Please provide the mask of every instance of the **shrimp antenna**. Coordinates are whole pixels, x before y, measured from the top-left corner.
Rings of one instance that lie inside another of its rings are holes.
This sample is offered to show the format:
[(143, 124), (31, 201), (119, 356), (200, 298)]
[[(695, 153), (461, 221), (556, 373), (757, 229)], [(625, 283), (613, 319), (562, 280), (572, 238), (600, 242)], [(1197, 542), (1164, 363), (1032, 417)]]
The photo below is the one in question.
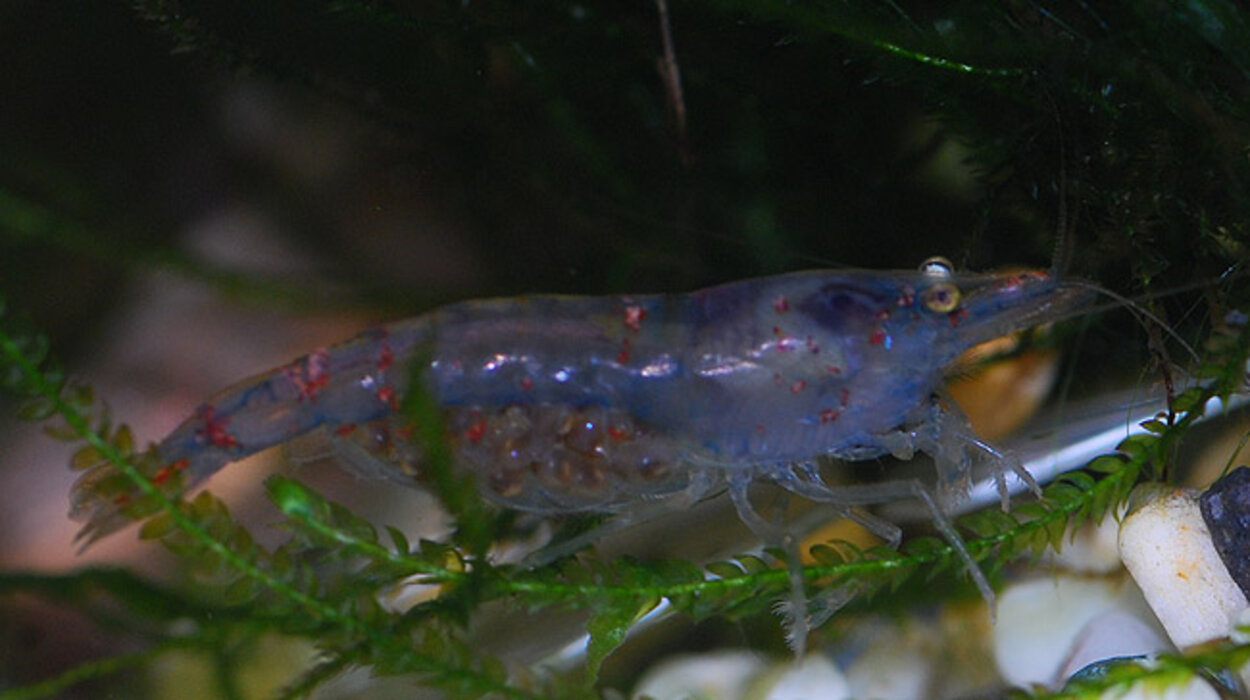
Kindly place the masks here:
[(1072, 279), (1074, 280), (1064, 280), (1063, 284), (1084, 288), (1108, 297), (1129, 309), (1145, 327), (1147, 320), (1154, 323), (1168, 336), (1181, 345), (1189, 356), (1196, 362), (1202, 361), (1198, 354), (1191, 345), (1159, 317), (1131, 299), (1101, 286), (1088, 282)]
[[(1058, 107), (1050, 93), (1043, 86), (1042, 91), (1053, 112), (1056, 122), (1059, 145), (1059, 182), (1058, 193), (1059, 205), (1056, 242), (1052, 255), (1051, 269), (1052, 275), (1057, 277), (1066, 270), (1070, 261), (1070, 254), (1072, 247), (1069, 240), (1074, 229), (1069, 229), (1067, 203), (1066, 146), (1062, 121)], [(1073, 216), (1074, 222), (1077, 217)]]
[[(1068, 265), (1070, 252), (1072, 248), (1070, 238), (1073, 229), (1069, 229), (1067, 203), (1066, 148), (1063, 126), (1058, 107), (1050, 93), (1043, 88), (1043, 92), (1055, 116), (1059, 142), (1059, 186), (1058, 190), (1059, 206), (1057, 227), (1058, 233), (1055, 247), (1052, 256), (1051, 271), (1053, 276), (1058, 277)], [(1139, 304), (1124, 296), (1100, 286), (1078, 280), (1065, 280), (1065, 284), (1086, 288), (1115, 300), (1133, 312), (1140, 322), (1145, 325), (1143, 318), (1154, 323), (1167, 335), (1179, 343), (1194, 361), (1200, 362), (1200, 358), (1193, 347), (1160, 318)]]

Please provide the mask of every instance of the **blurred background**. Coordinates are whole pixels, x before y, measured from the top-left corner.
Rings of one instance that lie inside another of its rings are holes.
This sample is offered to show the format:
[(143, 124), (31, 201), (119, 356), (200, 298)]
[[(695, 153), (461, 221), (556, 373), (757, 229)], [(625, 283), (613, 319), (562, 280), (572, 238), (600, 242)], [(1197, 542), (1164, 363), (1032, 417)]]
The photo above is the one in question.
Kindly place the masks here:
[[(817, 267), (912, 268), (930, 255), (943, 254), (965, 270), (1060, 264), (1061, 270), (1138, 299), (1192, 341), (1246, 295), (1238, 277), (1248, 239), (1250, 25), (1240, 5), (1218, 2), (1035, 3), (747, 2), (513, 2), (231, 1), (46, 2), (0, 2), (0, 289), (10, 314), (49, 334), (55, 356), (106, 399), (142, 442), (159, 439), (209, 393), (377, 322), (414, 315), (451, 300), (532, 293), (680, 292), (744, 277)], [(123, 533), (76, 557), (68, 505), (70, 449), (5, 411), (0, 426), (0, 569), (56, 571), (107, 561), (163, 576), (160, 550)], [(0, 624), (0, 676), (27, 682), (112, 647), (116, 640), (39, 601), (26, 601)], [(1088, 323), (1066, 368), (1069, 385), (1086, 392), (1156, 380), (1160, 355), (1128, 313)], [(356, 507), (417, 518), (433, 511), (329, 469), (314, 473), (323, 488)], [(264, 522), (259, 481), (284, 460), (274, 454), (222, 472), (213, 491)]]

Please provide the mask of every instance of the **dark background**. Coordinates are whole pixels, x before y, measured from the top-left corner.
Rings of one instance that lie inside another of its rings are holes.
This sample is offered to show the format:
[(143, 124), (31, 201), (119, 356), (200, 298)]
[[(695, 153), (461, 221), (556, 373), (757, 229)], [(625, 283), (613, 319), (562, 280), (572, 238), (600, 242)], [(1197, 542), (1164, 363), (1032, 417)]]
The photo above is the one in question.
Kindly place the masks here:
[[(1137, 299), (1191, 340), (1247, 295), (1240, 273), (1248, 239), (1250, 25), (1242, 6), (1229, 2), (1059, 3), (686, 2), (671, 6), (671, 34), (684, 92), (680, 107), (666, 84), (662, 27), (653, 3), (371, 2), (103, 2), (0, 2), (0, 289), (8, 308), (50, 335), (57, 356), (98, 383), (145, 440), (158, 438), (199, 396), (375, 321), (417, 314), (445, 301), (494, 295), (683, 291), (738, 278), (815, 267), (911, 268), (934, 253), (974, 271), (1009, 265), (1049, 267), (1060, 249), (1061, 270)], [(46, 528), (18, 524), (17, 508), (5, 512), (7, 561), (68, 566), (72, 525), (60, 523), (68, 481), (40, 482), (66, 455), (18, 460), (11, 449), (0, 477), (48, 499)], [(1160, 361), (1130, 315), (1120, 313), (1095, 321), (1070, 366), (1085, 388), (1149, 376)], [(30, 559), (31, 528), (64, 545), (58, 559)], [(183, 293), (197, 295), (189, 307), (160, 307)]]

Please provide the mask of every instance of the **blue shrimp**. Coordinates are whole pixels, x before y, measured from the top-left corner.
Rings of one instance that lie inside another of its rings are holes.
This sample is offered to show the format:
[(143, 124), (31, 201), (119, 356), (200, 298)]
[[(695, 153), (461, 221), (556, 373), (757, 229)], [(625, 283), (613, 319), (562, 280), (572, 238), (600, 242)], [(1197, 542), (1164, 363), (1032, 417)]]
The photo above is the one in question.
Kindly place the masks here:
[[(959, 549), (984, 594), (993, 595), (944, 514), (970, 487), (970, 454), (983, 453), (998, 470), (1000, 492), (1013, 463), (976, 437), (957, 408), (939, 396), (945, 370), (963, 350), (988, 339), (1059, 318), (1089, 298), (1089, 285), (1062, 282), (1041, 271), (957, 276), (943, 260), (914, 271), (810, 271), (730, 283), (687, 294), (596, 297), (540, 296), (457, 303), (409, 320), (371, 329), (344, 343), (321, 349), (217, 394), (154, 448), (162, 478), (176, 471), (188, 489), (235, 460), (322, 428), (356, 467), (410, 482), (420, 473), (422, 453), (397, 410), (409, 385), (421, 385), (439, 406), (456, 465), (473, 473), (484, 497), (505, 507), (547, 515), (590, 511), (621, 512), (638, 503), (690, 504), (716, 491), (728, 490), (743, 520), (764, 538), (793, 547), (793, 538), (753, 510), (747, 491), (753, 481), (763, 480), (859, 519), (896, 542), (898, 530), (851, 509), (908, 497), (926, 502), (939, 528)], [(909, 459), (916, 451), (932, 455), (939, 475), (936, 501), (917, 480), (862, 486), (831, 486), (822, 481), (813, 460), (824, 456), (853, 462), (891, 455)], [(76, 486), (72, 516), (86, 523), (80, 538), (92, 541), (126, 524), (122, 498), (93, 489), (101, 474), (89, 471)], [(794, 613), (801, 640), (806, 616)], [(408, 375), (417, 366), (419, 383)]]

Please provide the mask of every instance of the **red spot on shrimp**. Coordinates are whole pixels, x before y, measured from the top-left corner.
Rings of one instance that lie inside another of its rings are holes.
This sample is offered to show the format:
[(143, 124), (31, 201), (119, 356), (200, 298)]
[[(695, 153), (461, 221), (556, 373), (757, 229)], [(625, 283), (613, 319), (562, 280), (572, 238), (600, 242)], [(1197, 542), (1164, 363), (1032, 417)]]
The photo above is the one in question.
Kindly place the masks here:
[(791, 308), (790, 302), (786, 296), (782, 295), (778, 295), (774, 300), (773, 307), (776, 313), (781, 314), (788, 312)]
[(878, 328), (873, 330), (868, 339), (870, 344), (878, 346), (886, 345), (888, 337), (887, 333), (882, 328)]
[(478, 415), (475, 420), (465, 429), (464, 433), (465, 439), (474, 444), (480, 443), (486, 433), (487, 425), (486, 419)]
[(357, 429), (357, 425), (354, 423), (345, 423), (335, 427), (333, 431), (336, 436), (347, 436), (352, 434)]
[(152, 477), (152, 482), (158, 486), (166, 483), (172, 476), (188, 467), (190, 463), (189, 458), (183, 458), (167, 465), (158, 470)]
[(952, 327), (958, 326), (961, 321), (968, 316), (968, 311), (965, 309), (959, 309), (948, 313), (948, 319)]
[(837, 375), (841, 374), (841, 368), (837, 366), (832, 364), (825, 365), (825, 370), (831, 374)]
[(204, 422), (204, 428), (196, 433), (211, 445), (219, 447), (239, 447), (239, 442), (235, 436), (230, 433), (226, 427), (230, 418), (217, 418), (215, 414), (215, 407), (206, 404), (201, 410), (201, 416)]
[(796, 394), (800, 393), (807, 388), (807, 382), (803, 380), (797, 380), (791, 384), (790, 389), (792, 393)]
[(384, 384), (376, 393), (378, 399), (392, 410), (398, 410), (399, 407), (397, 394), (393, 387)]
[(618, 442), (626, 440), (630, 437), (628, 430), (617, 425), (608, 425), (608, 431), (609, 437), (614, 441)]
[(394, 354), (388, 344), (383, 344), (382, 348), (378, 356), (377, 367), (379, 371), (385, 371), (393, 365), (394, 361)]
[(1025, 271), (1009, 276), (997, 285), (997, 290), (1004, 292), (1016, 292), (1031, 281), (1047, 281), (1050, 277), (1048, 273), (1044, 271), (1039, 270), (1035, 271)]
[(646, 315), (646, 310), (640, 306), (634, 305), (625, 307), (623, 324), (631, 331), (636, 332), (640, 330), (641, 324)]
[(528, 391), (532, 389), (534, 384), (532, 377), (526, 376), (521, 378), (520, 383), (520, 388), (523, 390)]
[(913, 288), (906, 285), (902, 287), (901, 293), (897, 300), (897, 305), (900, 307), (909, 307), (913, 305), (915, 300), (915, 294)]
[(1018, 290), (1022, 283), (1022, 278), (1018, 275), (1012, 275), (996, 285), (996, 290), (1002, 292), (1012, 292)]
[(617, 357), (617, 362), (623, 365), (628, 363), (630, 359), (630, 339), (625, 337), (622, 341), (622, 346)]
[(295, 385), (299, 392), (301, 400), (315, 401), (317, 395), (327, 387), (331, 378), (331, 374), (328, 369), (330, 362), (329, 352), (323, 348), (311, 353), (306, 357), (287, 367), (285, 374)]
[(821, 424), (828, 424), (837, 420), (848, 406), (850, 396), (849, 389), (843, 388), (840, 393), (839, 399), (840, 403), (840, 408), (827, 408), (820, 411), (819, 416)]

